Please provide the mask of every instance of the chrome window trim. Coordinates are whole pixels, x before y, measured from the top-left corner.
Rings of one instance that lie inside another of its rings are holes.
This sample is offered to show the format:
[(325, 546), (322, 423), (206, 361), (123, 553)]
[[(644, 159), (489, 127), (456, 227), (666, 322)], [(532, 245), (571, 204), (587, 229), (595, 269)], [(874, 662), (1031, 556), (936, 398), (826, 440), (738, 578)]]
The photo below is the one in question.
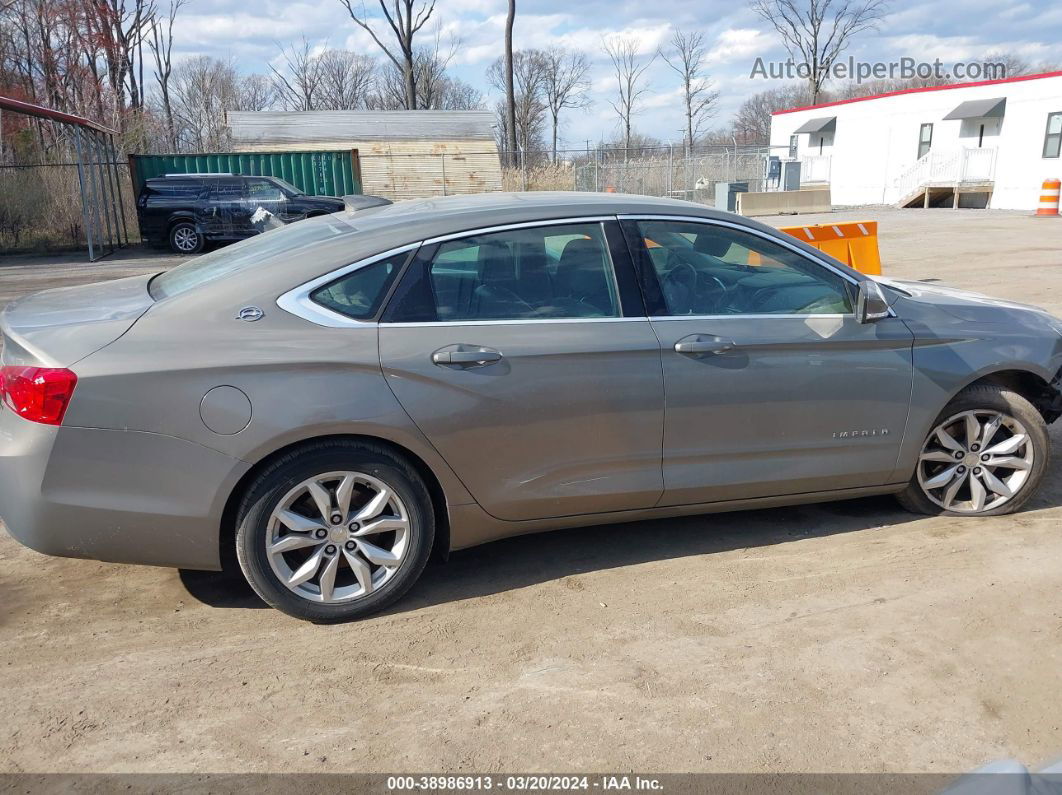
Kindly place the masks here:
[(419, 248), (423, 244), (419, 242), (401, 246), (366, 258), (339, 268), (283, 293), (276, 301), (277, 306), (287, 312), (315, 324), (331, 328), (350, 328), (373, 327), (377, 325), (376, 320), (358, 320), (334, 311), (312, 300), (310, 294), (316, 289), (357, 270), (384, 259)]
[[(599, 216), (581, 216), (559, 219), (551, 219), (514, 223), (476, 228), (435, 237), (423, 240), (424, 245), (434, 244), (461, 238), (516, 229), (584, 223), (602, 223), (616, 220), (616, 215)], [(611, 250), (609, 254), (611, 261)]]
[(380, 323), (381, 327), (389, 328), (394, 327), (432, 327), (522, 325), (556, 324), (619, 322), (649, 322), (650, 318), (643, 315), (637, 316), (562, 318), (538, 318), (486, 320), (418, 321)]
[[(617, 214), (617, 220), (646, 221), (676, 221), (728, 227), (749, 233), (779, 245), (792, 251), (796, 254), (840, 277), (858, 289), (859, 280), (840, 270), (826, 261), (814, 256), (783, 239), (746, 225), (725, 220), (695, 216), (640, 214)], [(702, 319), (791, 317), (855, 317), (855, 307), (850, 313), (804, 314), (785, 315), (764, 313), (760, 314), (747, 313), (728, 315), (709, 315), (695, 316), (673, 315), (652, 315), (653, 319), (669, 319), (698, 318)], [(889, 307), (890, 317), (896, 317), (894, 310)]]
[(826, 313), (818, 314), (808, 313), (804, 314), (800, 313), (777, 314), (767, 313), (749, 313), (714, 315), (651, 315), (649, 320), (727, 320), (752, 318), (761, 319), (796, 319), (819, 318), (854, 318), (856, 314), (852, 313)]

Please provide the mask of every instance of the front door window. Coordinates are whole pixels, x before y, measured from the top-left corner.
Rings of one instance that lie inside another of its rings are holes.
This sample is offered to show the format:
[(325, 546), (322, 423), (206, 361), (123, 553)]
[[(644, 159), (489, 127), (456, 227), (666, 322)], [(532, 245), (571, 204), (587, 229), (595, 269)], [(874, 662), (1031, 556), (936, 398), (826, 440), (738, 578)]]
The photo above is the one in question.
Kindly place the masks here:
[(844, 279), (798, 253), (768, 239), (734, 228), (694, 222), (642, 221), (638, 225), (662, 291), (667, 316), (706, 315), (842, 314), (852, 312), (851, 298)]

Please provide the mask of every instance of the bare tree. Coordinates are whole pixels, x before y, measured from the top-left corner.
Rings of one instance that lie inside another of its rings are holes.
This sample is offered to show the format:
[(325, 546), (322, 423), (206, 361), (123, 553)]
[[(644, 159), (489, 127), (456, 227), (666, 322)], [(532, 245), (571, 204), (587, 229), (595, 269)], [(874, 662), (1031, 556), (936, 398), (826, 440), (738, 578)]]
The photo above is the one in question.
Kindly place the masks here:
[[(417, 108), (424, 109), (466, 110), (482, 107), (482, 94), (471, 86), (449, 75), (446, 70), (459, 49), (460, 41), (452, 38), (444, 48), (438, 34), (431, 48), (418, 48), (414, 56), (414, 80), (416, 91)], [(404, 75), (389, 61), (377, 70), (376, 89), (367, 101), (370, 108), (382, 110), (405, 109), (405, 94)]]
[(808, 87), (803, 85), (781, 87), (760, 92), (747, 98), (740, 107), (734, 118), (732, 135), (740, 144), (763, 145), (769, 144), (772, 114), (776, 111), (809, 104), (810, 95)]
[(286, 108), (297, 111), (309, 111), (315, 109), (315, 103), (322, 80), (322, 66), (320, 58), (314, 55), (308, 41), (303, 37), (301, 48), (293, 47), (280, 49), (284, 60), (283, 72), (270, 64), (270, 69), (273, 73), (277, 92)]
[[(513, 159), (520, 152), (527, 152), (539, 145), (544, 127), (547, 109), (544, 92), (546, 66), (544, 55), (540, 50), (518, 50), (513, 53), (512, 60), (514, 82), (513, 125), (516, 141), (516, 149), (507, 151)], [(503, 88), (508, 80), (504, 56), (492, 63), (487, 75), (488, 82), (497, 89)], [(502, 116), (507, 120), (510, 105), (507, 101), (502, 108)], [(507, 121), (505, 133), (508, 140)]]
[(513, 34), (516, 10), (515, 0), (508, 0), (505, 34), (503, 83), (505, 94), (505, 108), (503, 128), (505, 132), (505, 148), (513, 157), (517, 150), (516, 116), (515, 101)]
[(123, 125), (123, 115), (127, 105), (137, 111), (143, 106), (144, 94), (140, 54), (143, 42), (150, 30), (155, 16), (154, 0), (131, 0), (132, 4), (128, 5), (126, 0), (90, 0), (84, 3), (86, 28), (86, 34), (97, 42), (105, 58), (107, 74), (113, 96), (119, 124)]
[(671, 37), (669, 51), (660, 50), (661, 59), (682, 79), (685, 122), (685, 134), (687, 146), (691, 149), (703, 130), (705, 122), (714, 115), (719, 95), (704, 72), (707, 50), (702, 33), (676, 29)]
[(776, 30), (792, 59), (806, 65), (812, 105), (817, 103), (825, 81), (829, 76), (830, 68), (855, 35), (876, 28), (887, 8), (888, 0), (752, 0), (751, 9)]
[(369, 97), (374, 85), (376, 65), (375, 60), (369, 56), (344, 50), (327, 50), (319, 56), (320, 77), (315, 108), (322, 110), (346, 110), (366, 107)]
[(188, 0), (171, 0), (165, 21), (158, 18), (152, 19), (151, 34), (149, 45), (154, 61), (154, 76), (159, 89), (166, 129), (167, 143), (174, 152), (178, 149), (170, 89), (170, 80), (172, 73), (172, 62), (173, 28), (178, 13)]
[(484, 101), (483, 94), (473, 86), (457, 78), (448, 78), (445, 89), (441, 94), (438, 101), (438, 109), (447, 110), (479, 110), (484, 108)]
[(414, 37), (428, 21), (435, 7), (435, 0), (392, 0), (393, 6), (389, 8), (386, 0), (378, 0), (384, 19), (396, 41), (390, 46), (386, 45), (370, 23), (363, 2), (357, 12), (354, 8), (353, 0), (340, 0), (354, 22), (368, 33), (385, 55), (403, 75), (405, 102), (406, 109), (413, 110), (417, 109), (415, 78), (415, 54)]
[(235, 107), (237, 75), (234, 65), (229, 62), (202, 55), (183, 60), (174, 68), (171, 83), (175, 119), (178, 126), (178, 144), (183, 151), (224, 151), (229, 145), (229, 132), (225, 122), (224, 114), (226, 109)]
[(242, 76), (239, 80), (236, 89), (235, 103), (232, 109), (243, 111), (260, 111), (270, 109), (276, 102), (278, 98), (274, 81), (267, 75), (254, 73)]
[(986, 75), (988, 79), (998, 78), (998, 79), (1014, 77), (1031, 74), (1036, 70), (1030, 62), (1017, 53), (1005, 51), (992, 50), (981, 59), (983, 63), (993, 65), (998, 73)]
[(414, 65), (415, 84), (417, 97), (417, 108), (436, 109), (447, 87), (448, 78), (446, 71), (456, 54), (460, 45), (460, 40), (451, 37), (446, 48), (442, 44), (440, 32), (437, 28), (432, 47), (419, 49), (415, 54)]
[(632, 118), (639, 111), (642, 99), (649, 88), (644, 79), (644, 74), (656, 56), (644, 59), (639, 56), (637, 41), (631, 37), (617, 34), (603, 39), (603, 46), (611, 61), (617, 84), (616, 100), (609, 101), (620, 120), (625, 148), (630, 148), (632, 124)]
[(543, 82), (543, 91), (552, 122), (552, 160), (556, 162), (557, 156), (559, 117), (562, 110), (572, 108), (585, 107), (588, 103), (587, 91), (590, 85), (587, 77), (589, 70), (589, 62), (583, 54), (569, 51), (559, 47), (551, 47), (542, 54), (544, 71)]

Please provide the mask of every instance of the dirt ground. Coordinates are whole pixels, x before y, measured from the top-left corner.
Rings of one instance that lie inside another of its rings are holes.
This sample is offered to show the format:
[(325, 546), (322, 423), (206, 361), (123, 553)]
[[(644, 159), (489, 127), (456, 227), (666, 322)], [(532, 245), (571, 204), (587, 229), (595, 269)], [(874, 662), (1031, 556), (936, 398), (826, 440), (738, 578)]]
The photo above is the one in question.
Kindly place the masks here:
[[(263, 606), (246, 587), (216, 575), (43, 557), (0, 533), (0, 772), (335, 771), (850, 771), (959, 772), (1007, 756), (1035, 766), (1062, 753), (1062, 468), (1056, 459), (1038, 496), (1017, 516), (973, 521), (911, 516), (887, 498), (601, 527), (513, 539), (455, 554), (447, 565), (433, 564), (410, 594), (388, 613), (359, 623), (324, 627), (297, 622)], [(1000, 212), (871, 208), (797, 221), (879, 220), (886, 274), (931, 279), (1042, 305), (1062, 315), (1062, 222)], [(27, 290), (166, 267), (175, 260), (134, 254), (92, 265), (27, 258), (0, 262), (0, 303)], [(1052, 427), (1055, 455), (1062, 454), (1062, 422)]]

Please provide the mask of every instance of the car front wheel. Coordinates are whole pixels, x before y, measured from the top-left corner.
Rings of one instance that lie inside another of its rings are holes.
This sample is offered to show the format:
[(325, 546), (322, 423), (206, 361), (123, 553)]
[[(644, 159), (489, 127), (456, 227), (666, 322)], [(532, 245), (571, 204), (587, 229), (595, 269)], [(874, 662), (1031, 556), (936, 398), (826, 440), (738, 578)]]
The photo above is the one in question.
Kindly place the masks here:
[(1002, 515), (1017, 511), (1034, 493), (1046, 470), (1050, 455), (1050, 441), (1045, 421), (1035, 407), (1021, 395), (998, 385), (975, 385), (958, 394), (943, 411), (924, 442), (913, 478), (898, 498), (904, 507), (915, 512), (936, 515)]
[(435, 537), (430, 495), (416, 471), (400, 458), (375, 445), (339, 441), (319, 443), (284, 456), (264, 470), (249, 490), (237, 517), (236, 548), (240, 566), (250, 585), (264, 601), (293, 617), (323, 623), (351, 620), (379, 611), (403, 595), (423, 572)]
[(178, 254), (189, 255), (199, 253), (204, 247), (204, 236), (198, 232), (194, 224), (186, 222), (181, 222), (173, 226), (170, 231), (169, 239), (171, 250)]

